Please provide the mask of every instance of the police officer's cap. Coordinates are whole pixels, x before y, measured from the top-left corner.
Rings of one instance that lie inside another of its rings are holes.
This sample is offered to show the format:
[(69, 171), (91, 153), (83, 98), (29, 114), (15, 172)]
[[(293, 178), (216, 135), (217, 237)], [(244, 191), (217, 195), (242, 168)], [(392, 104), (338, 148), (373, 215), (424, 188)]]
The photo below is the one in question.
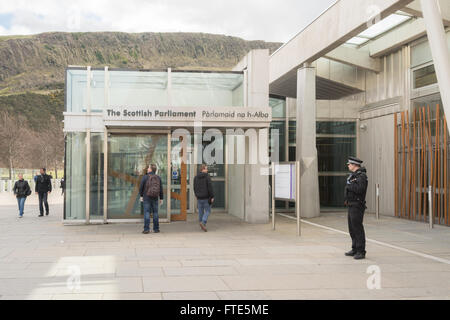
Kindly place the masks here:
[(348, 156), (348, 160), (347, 164), (354, 164), (360, 166), (363, 162), (362, 160), (356, 157), (350, 156), (349, 158)]

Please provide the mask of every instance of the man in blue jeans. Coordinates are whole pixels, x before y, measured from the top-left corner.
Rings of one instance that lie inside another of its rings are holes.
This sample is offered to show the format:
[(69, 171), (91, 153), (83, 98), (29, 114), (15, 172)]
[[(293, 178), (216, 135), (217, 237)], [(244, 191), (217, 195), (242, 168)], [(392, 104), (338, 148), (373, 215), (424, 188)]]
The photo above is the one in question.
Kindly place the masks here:
[(162, 206), (163, 200), (163, 191), (162, 182), (160, 177), (156, 175), (157, 168), (155, 164), (151, 164), (148, 169), (146, 177), (144, 176), (140, 184), (140, 193), (141, 199), (144, 203), (144, 229), (143, 233), (147, 235), (150, 231), (150, 212), (154, 213), (153, 214), (153, 233), (160, 233), (159, 228), (158, 205), (159, 207), (158, 201)]
[(208, 174), (208, 170), (207, 165), (203, 164), (202, 163), (201, 170), (194, 179), (194, 192), (196, 197), (198, 201), (199, 223), (202, 230), (206, 232), (207, 231), (206, 226), (207, 220), (210, 214), (211, 210), (211, 205), (214, 201), (214, 195), (211, 180)]

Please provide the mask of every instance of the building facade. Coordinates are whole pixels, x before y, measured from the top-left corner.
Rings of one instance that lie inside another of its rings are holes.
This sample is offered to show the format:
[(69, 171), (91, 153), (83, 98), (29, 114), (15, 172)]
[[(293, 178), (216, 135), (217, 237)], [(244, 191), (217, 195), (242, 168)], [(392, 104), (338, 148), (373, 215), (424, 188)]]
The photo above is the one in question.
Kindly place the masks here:
[[(369, 182), (367, 205), (369, 212), (374, 212), (377, 200), (376, 186), (379, 185), (380, 214), (394, 215), (408, 207), (409, 215), (421, 214), (415, 203), (422, 200), (427, 185), (423, 181), (411, 188), (406, 196), (404, 180), (412, 184), (416, 175), (423, 180), (432, 173), (439, 173), (433, 191), (448, 222), (448, 188), (443, 182), (448, 180), (447, 131), (444, 131), (442, 90), (450, 90), (439, 86), (432, 49), (427, 34), (428, 30), (419, 1), (391, 0), (378, 0), (370, 2), (378, 9), (376, 17), (368, 16), (364, 9), (370, 4), (364, 0), (356, 9), (350, 0), (339, 0), (309, 25), (270, 56), (267, 50), (251, 50), (231, 72), (191, 72), (171, 70), (145, 71), (96, 69), (72, 67), (67, 69), (65, 127), (67, 192), (65, 206), (65, 221), (100, 221), (140, 219), (141, 210), (136, 191), (136, 186), (146, 165), (153, 161), (158, 164), (167, 194), (172, 199), (163, 205), (162, 216), (168, 221), (183, 219), (184, 214), (195, 212), (195, 200), (192, 190), (192, 177), (196, 174), (202, 153), (213, 142), (222, 150), (211, 165), (211, 173), (217, 196), (214, 210), (231, 214), (249, 222), (268, 222), (270, 182), (268, 171), (270, 161), (302, 161), (301, 209), (303, 217), (316, 217), (323, 210), (338, 210), (343, 208), (343, 189), (348, 173), (345, 163), (348, 155), (355, 155), (363, 159), (368, 172)], [(170, 111), (202, 114), (212, 112), (209, 118), (166, 117), (161, 120), (145, 118), (144, 110), (162, 113)], [(425, 138), (424, 123), (419, 117), (427, 106), (431, 107), (428, 117), (430, 150), (443, 149), (425, 163), (427, 145), (411, 142)], [(450, 2), (439, 1), (446, 43), (450, 49)], [(214, 114), (234, 111), (242, 114), (250, 110), (271, 114), (266, 118), (237, 119)], [(190, 133), (185, 156), (174, 151), (181, 145), (176, 129), (183, 129)], [(212, 140), (205, 132), (209, 129), (217, 129), (224, 137)], [(293, 203), (277, 201), (278, 210), (288, 211), (293, 209)], [(260, 154), (257, 161), (250, 161), (255, 146)], [(407, 144), (401, 125), (411, 131)], [(124, 109), (135, 113), (134, 117), (124, 117)], [(245, 148), (238, 150), (234, 139), (240, 140)], [(406, 151), (411, 163), (400, 160)], [(244, 153), (245, 162), (234, 161)], [(229, 139), (226, 130), (235, 130)], [(354, 14), (350, 17), (346, 13), (351, 9)], [(418, 153), (413, 163), (413, 151)]]

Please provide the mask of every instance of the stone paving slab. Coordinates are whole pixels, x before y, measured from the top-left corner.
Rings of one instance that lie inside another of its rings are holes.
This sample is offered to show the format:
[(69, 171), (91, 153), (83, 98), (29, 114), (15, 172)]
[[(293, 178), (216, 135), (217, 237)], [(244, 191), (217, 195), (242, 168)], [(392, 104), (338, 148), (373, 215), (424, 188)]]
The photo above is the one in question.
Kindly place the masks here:
[[(55, 196), (51, 199), (51, 216), (39, 218), (37, 206), (27, 202), (25, 218), (18, 220), (16, 206), (0, 204), (0, 299), (108, 299), (146, 299), (150, 300), (173, 299), (238, 299), (255, 300), (280, 299), (450, 299), (450, 265), (420, 256), (423, 253), (450, 260), (450, 228), (439, 226), (432, 230), (427, 229), (425, 224), (383, 216), (378, 222), (371, 214), (365, 217), (366, 233), (368, 238), (419, 252), (417, 255), (371, 242), (367, 243), (367, 260), (357, 261), (342, 254), (350, 248), (349, 235), (302, 223), (302, 237), (297, 237), (295, 221), (277, 216), (277, 230), (272, 232), (270, 224), (251, 225), (227, 214), (211, 214), (207, 233), (201, 231), (194, 215), (188, 215), (188, 222), (161, 223), (161, 233), (142, 235), (142, 224), (74, 225), (65, 227), (62, 223), (62, 207), (60, 199)], [(306, 220), (346, 232), (347, 222), (345, 213), (325, 213), (322, 217)], [(371, 275), (367, 269), (376, 265), (380, 271), (380, 289), (368, 289), (367, 282)]]

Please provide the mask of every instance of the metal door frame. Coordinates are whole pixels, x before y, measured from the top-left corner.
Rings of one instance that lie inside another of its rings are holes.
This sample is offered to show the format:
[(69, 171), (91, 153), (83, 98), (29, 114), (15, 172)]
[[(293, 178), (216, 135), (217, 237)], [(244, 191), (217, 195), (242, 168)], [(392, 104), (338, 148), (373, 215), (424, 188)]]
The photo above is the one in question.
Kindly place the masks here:
[(108, 138), (109, 134), (156, 134), (166, 135), (167, 137), (168, 149), (167, 160), (167, 186), (166, 197), (165, 201), (167, 201), (167, 218), (159, 219), (159, 222), (163, 223), (167, 223), (171, 221), (171, 203), (170, 199), (171, 181), (170, 177), (171, 153), (171, 130), (138, 129), (126, 129), (110, 128), (105, 127), (104, 130), (104, 202), (103, 223), (131, 223), (142, 222), (143, 218), (127, 219), (112, 219), (107, 217), (108, 205), (108, 143)]

